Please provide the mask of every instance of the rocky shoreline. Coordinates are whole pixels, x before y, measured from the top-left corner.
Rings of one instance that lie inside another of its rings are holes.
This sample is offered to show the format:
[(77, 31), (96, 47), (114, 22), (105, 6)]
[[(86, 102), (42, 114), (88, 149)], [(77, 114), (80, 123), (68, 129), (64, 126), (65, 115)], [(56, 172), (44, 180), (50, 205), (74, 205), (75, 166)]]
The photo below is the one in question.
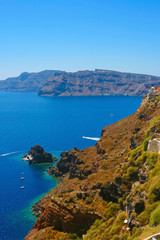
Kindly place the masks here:
[(144, 239), (143, 235), (149, 227), (150, 231), (146, 236), (150, 236), (155, 230), (160, 232), (160, 221), (157, 217), (160, 209), (160, 133), (160, 88), (152, 88), (147, 96), (143, 98), (141, 106), (135, 113), (109, 126), (103, 128), (100, 141), (93, 147), (86, 148), (82, 150), (75, 148), (61, 154), (61, 158), (57, 163), (57, 165), (48, 169), (48, 173), (62, 179), (60, 183), (40, 200), (33, 208), (39, 217), (36, 222), (33, 228), (27, 235), (26, 240), (51, 239), (59, 240), (62, 236), (64, 240), (73, 239), (82, 239), (87, 240), (98, 239), (117, 240)]
[[(23, 161), (28, 161), (30, 165), (37, 164), (45, 164), (54, 163), (60, 160), (53, 156), (52, 155), (52, 154), (45, 151), (44, 150), (41, 146), (37, 145), (33, 146), (35, 147), (31, 147), (31, 150), (27, 153), (29, 154), (25, 154), (22, 158)], [(32, 206), (32, 215), (36, 216), (38, 218), (41, 214), (41, 210), (44, 196), (41, 199)], [(50, 174), (50, 169), (54, 168), (55, 167), (50, 167), (46, 170), (48, 174), (52, 175), (54, 174)]]

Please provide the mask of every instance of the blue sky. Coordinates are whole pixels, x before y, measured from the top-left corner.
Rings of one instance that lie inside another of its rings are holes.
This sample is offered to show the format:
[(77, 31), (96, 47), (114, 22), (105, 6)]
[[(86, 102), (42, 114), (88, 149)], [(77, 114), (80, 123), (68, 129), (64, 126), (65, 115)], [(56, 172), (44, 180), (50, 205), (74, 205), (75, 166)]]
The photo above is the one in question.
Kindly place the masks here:
[(0, 79), (4, 79), (11, 76), (16, 76), (25, 71), (32, 72), (41, 71), (47, 69), (73, 71), (99, 68), (131, 72), (144, 73), (156, 75), (160, 75), (160, 0), (63, 0), (0, 0)]

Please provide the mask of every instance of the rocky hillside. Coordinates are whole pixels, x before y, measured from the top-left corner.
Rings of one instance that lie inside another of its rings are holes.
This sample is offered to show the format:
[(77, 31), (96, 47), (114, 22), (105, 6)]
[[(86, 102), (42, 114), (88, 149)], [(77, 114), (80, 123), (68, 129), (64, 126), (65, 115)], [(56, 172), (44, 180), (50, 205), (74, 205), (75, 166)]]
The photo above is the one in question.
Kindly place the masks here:
[(0, 91), (39, 91), (45, 82), (50, 76), (54, 76), (55, 72), (56, 73), (60, 71), (49, 70), (45, 70), (47, 71), (44, 71), (36, 73), (31, 73), (25, 72), (21, 74), (21, 75), (17, 77), (9, 78), (3, 81), (0, 81)]
[(160, 131), (160, 88), (156, 89), (152, 88), (147, 96), (143, 98), (142, 105), (134, 114), (111, 125), (106, 127), (102, 130), (101, 139), (95, 146), (80, 150), (76, 148), (61, 154), (61, 159), (56, 166), (48, 169), (48, 173), (59, 178), (60, 182), (58, 186), (52, 190), (34, 206), (34, 211), (37, 211), (39, 217), (36, 222), (33, 228), (28, 234), (25, 240), (59, 239), (64, 240), (70, 239), (99, 240), (142, 240), (156, 233), (160, 233)]
[(48, 96), (77, 96), (98, 95), (127, 95), (136, 96), (145, 95), (149, 89), (153, 86), (160, 85), (160, 77), (139, 74), (125, 73), (113, 71), (101, 70), (97, 70), (93, 71), (82, 71), (71, 73), (63, 72), (50, 77), (47, 80), (44, 84), (42, 88), (39, 92), (39, 95)]
[(68, 72), (60, 71), (50, 71), (48, 70), (37, 73), (23, 73), (18, 77), (8, 79), (0, 82), (0, 91), (36, 91), (39, 95), (44, 96), (77, 96), (100, 95), (125, 95), (138, 96), (145, 95), (149, 89), (153, 86), (160, 85), (160, 77), (153, 76), (141, 74), (126, 73), (106, 70), (98, 70), (93, 71), (80, 71), (72, 73)]

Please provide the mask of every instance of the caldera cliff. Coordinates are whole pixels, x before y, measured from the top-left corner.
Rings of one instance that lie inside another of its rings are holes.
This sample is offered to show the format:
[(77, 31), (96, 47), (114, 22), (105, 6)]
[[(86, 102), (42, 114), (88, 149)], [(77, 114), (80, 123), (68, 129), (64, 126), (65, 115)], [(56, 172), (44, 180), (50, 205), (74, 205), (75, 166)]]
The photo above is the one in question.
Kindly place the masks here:
[(151, 75), (142, 74), (130, 73), (98, 69), (93, 70), (95, 71), (85, 70), (86, 71), (69, 72), (53, 70), (46, 70), (41, 72), (35, 73), (31, 73), (25, 72), (16, 77), (9, 78), (0, 82), (0, 91), (36, 91), (41, 96), (87, 96), (110, 95), (121, 95), (140, 96), (144, 96), (152, 86), (160, 85), (160, 77)]
[(40, 215), (32, 229), (24, 240), (49, 239), (62, 239), (107, 240), (129, 240), (133, 239), (140, 240), (144, 239), (160, 231), (160, 154), (160, 88), (152, 88), (147, 96), (143, 98), (141, 106), (134, 114), (111, 125), (103, 128), (100, 141), (95, 146), (80, 150), (76, 148), (61, 154), (61, 158), (56, 167), (47, 169), (49, 173), (59, 177), (60, 181), (59, 185), (48, 193), (39, 203), (38, 211), (40, 211)]
[(119, 95), (140, 96), (144, 96), (152, 86), (156, 86), (160, 84), (160, 77), (142, 74), (129, 73), (121, 72), (106, 70), (96, 69), (95, 71), (91, 71), (87, 70), (86, 71), (68, 72), (61, 72), (49, 77), (43, 85), (43, 87), (39, 90), (38, 94), (42, 96), (89, 96), (110, 95)]

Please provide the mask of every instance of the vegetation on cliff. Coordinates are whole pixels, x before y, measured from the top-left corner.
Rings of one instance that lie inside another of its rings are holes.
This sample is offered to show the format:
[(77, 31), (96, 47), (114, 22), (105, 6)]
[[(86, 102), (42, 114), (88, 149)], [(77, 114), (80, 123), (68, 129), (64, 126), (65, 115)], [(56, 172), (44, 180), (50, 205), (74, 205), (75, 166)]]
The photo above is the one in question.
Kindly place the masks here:
[[(95, 146), (81, 150), (75, 148), (67, 152), (62, 153), (61, 159), (55, 168), (49, 170), (51, 174), (58, 176), (61, 180), (58, 186), (47, 194), (41, 205), (41, 214), (31, 232), (27, 235), (26, 239), (69, 239), (100, 240), (141, 240), (157, 232), (160, 232), (160, 169), (159, 152), (160, 146), (158, 141), (155, 143), (154, 139), (160, 139), (160, 102), (158, 97), (150, 99), (144, 98), (141, 106), (134, 114), (111, 125), (105, 127), (102, 131), (101, 139)], [(156, 145), (156, 151), (150, 151), (149, 144)], [(54, 238), (54, 231), (56, 233)]]

